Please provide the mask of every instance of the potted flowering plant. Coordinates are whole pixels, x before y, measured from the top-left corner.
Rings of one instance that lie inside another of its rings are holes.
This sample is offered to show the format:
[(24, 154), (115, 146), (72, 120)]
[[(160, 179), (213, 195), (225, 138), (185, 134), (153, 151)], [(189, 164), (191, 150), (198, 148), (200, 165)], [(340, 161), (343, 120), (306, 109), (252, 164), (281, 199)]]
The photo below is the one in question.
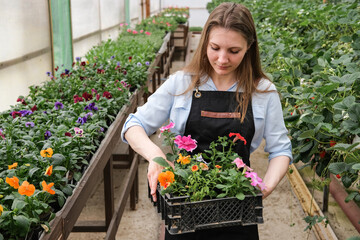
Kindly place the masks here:
[[(240, 224), (245, 225), (262, 223), (262, 195), (260, 191), (264, 189), (265, 185), (262, 180), (250, 167), (245, 164), (241, 158), (233, 149), (236, 141), (242, 141), (247, 144), (245, 139), (238, 133), (231, 133), (227, 136), (220, 137), (209, 145), (209, 150), (193, 155), (188, 154), (197, 148), (197, 142), (189, 136), (176, 135), (169, 130), (174, 127), (174, 122), (160, 129), (160, 134), (165, 136), (163, 145), (170, 146), (172, 152), (166, 154), (167, 161), (161, 157), (155, 158), (155, 162), (164, 167), (158, 178), (160, 185), (158, 189), (158, 211), (162, 212), (162, 216), (168, 229), (171, 234), (177, 234), (192, 231), (198, 229), (225, 226), (229, 224)], [(174, 162), (174, 167), (170, 166), (169, 161)]]

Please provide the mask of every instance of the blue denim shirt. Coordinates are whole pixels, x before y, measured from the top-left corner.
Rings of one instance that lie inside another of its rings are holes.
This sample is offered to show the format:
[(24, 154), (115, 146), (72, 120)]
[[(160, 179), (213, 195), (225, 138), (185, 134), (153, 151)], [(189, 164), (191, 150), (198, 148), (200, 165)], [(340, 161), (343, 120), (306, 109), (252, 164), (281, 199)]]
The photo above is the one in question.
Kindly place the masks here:
[[(156, 92), (149, 97), (147, 103), (137, 109), (136, 114), (130, 114), (123, 127), (121, 135), (123, 141), (126, 142), (124, 135), (128, 128), (137, 125), (143, 127), (147, 135), (151, 135), (169, 119), (175, 123), (175, 127), (171, 130), (177, 134), (183, 135), (190, 110), (192, 101), (191, 90), (187, 94), (183, 94), (187, 89), (191, 81), (191, 75), (182, 71), (179, 71), (172, 75), (158, 88)], [(269, 153), (269, 159), (279, 156), (288, 156), (292, 160), (292, 149), (290, 140), (287, 136), (288, 132), (285, 126), (283, 118), (282, 109), (279, 96), (274, 85), (266, 79), (262, 79), (258, 86), (258, 90), (275, 90), (275, 91), (264, 93), (254, 93), (252, 96), (252, 105), (255, 127), (255, 133), (251, 145), (250, 152), (255, 151), (261, 143), (263, 137), (266, 142), (265, 151)], [(209, 91), (217, 91), (216, 87), (211, 78), (202, 79), (205, 83), (200, 86), (198, 90)], [(230, 91), (236, 91), (236, 83), (227, 90)]]

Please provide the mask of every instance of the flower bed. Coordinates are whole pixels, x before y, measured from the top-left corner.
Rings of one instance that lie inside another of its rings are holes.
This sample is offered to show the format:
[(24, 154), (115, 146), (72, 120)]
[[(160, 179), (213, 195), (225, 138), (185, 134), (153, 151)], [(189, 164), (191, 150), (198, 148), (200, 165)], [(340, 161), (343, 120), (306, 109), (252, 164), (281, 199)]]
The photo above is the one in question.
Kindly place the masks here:
[[(18, 104), (0, 114), (0, 239), (38, 239), (40, 231), (49, 231), (50, 222), (72, 194), (87, 168), (91, 168), (95, 157), (100, 155), (108, 159), (112, 152), (101, 152), (109, 147), (103, 146), (99, 154), (99, 146), (119, 114), (129, 114), (125, 111), (121, 112), (124, 106), (130, 102), (130, 97), (137, 93), (136, 89), (144, 86), (148, 78), (147, 70), (153, 61), (162, 43), (164, 35), (164, 31), (144, 32), (124, 31), (116, 41), (108, 41), (92, 49), (82, 58), (77, 58), (73, 65), (72, 69), (56, 68), (56, 72), (47, 74), (50, 79), (41, 86), (31, 86), (29, 96), (19, 96)], [(71, 219), (72, 225), (77, 219)], [(122, 125), (117, 125), (119, 130)], [(72, 202), (78, 201), (73, 198)]]

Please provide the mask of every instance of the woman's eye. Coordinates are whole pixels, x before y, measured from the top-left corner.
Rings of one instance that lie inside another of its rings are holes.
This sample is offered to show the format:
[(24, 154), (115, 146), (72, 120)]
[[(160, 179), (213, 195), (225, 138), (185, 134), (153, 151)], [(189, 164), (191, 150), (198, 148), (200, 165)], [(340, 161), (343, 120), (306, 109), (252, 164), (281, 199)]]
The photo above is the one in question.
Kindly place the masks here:
[(211, 49), (216, 51), (220, 49), (219, 48), (213, 47), (211, 45)]
[(240, 52), (241, 51), (229, 51), (233, 54), (236, 54)]

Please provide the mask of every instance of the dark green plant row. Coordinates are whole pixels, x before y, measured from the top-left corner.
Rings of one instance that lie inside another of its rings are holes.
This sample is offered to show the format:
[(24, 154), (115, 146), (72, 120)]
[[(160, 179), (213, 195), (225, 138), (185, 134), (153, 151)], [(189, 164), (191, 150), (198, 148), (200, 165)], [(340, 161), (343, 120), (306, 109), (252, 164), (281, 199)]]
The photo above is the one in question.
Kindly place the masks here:
[[(347, 200), (354, 199), (360, 203), (359, 184), (360, 156), (359, 146), (360, 124), (360, 6), (356, 0), (331, 1), (324, 4), (320, 1), (304, 0), (281, 1), (275, 0), (263, 0), (255, 1), (246, 0), (242, 1), (233, 1), (247, 6), (252, 13), (257, 29), (263, 67), (277, 87), (282, 97), (285, 121), (290, 134), (293, 148), (294, 162), (302, 161), (307, 166), (314, 167), (318, 176), (323, 178), (320, 188), (329, 182), (329, 172), (333, 173), (339, 178), (350, 193)], [(207, 5), (209, 12), (223, 1), (215, 0)]]
[[(145, 84), (147, 80), (147, 71), (163, 42), (166, 30), (159, 28), (143, 29), (135, 30), (123, 25), (124, 29), (116, 41), (109, 40), (95, 46), (83, 57), (77, 57), (71, 69), (65, 69), (59, 65), (54, 73), (48, 72), (48, 79), (42, 85), (30, 87), (30, 93), (26, 96), (20, 96), (17, 104), (0, 113), (0, 239), (38, 239), (38, 233), (49, 228), (49, 223), (62, 207), (86, 169), (92, 156), (100, 144), (108, 127), (113, 121), (121, 109), (129, 100), (134, 91)], [(168, 18), (167, 22), (172, 21), (176, 25), (172, 18)]]

